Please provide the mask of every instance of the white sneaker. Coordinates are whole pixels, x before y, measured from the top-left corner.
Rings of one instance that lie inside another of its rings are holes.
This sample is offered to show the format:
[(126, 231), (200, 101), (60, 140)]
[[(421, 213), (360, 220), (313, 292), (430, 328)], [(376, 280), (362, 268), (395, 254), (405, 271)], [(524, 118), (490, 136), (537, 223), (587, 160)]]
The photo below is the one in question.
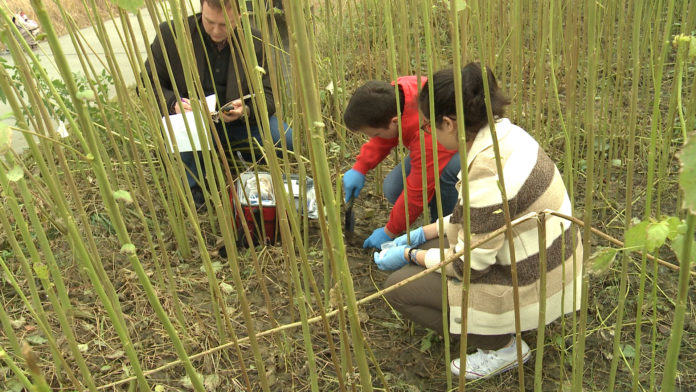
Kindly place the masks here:
[[(466, 364), (466, 379), (477, 379), (489, 377), (512, 369), (518, 366), (516, 343), (516, 339), (513, 334), (512, 343), (510, 346), (495, 351), (491, 350), (479, 350), (475, 353), (467, 355)], [(523, 364), (531, 357), (531, 353), (527, 344), (521, 339), (522, 357)], [(453, 375), (458, 376), (460, 373), (460, 359), (458, 358), (451, 362), (451, 370)]]

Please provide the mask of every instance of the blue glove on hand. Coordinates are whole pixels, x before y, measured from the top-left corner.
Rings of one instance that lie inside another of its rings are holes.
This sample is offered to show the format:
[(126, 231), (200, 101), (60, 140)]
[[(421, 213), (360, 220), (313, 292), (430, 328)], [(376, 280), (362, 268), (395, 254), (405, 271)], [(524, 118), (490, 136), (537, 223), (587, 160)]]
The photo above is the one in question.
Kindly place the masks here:
[[(413, 230), (409, 233), (410, 237), (410, 247), (417, 247), (421, 245), (426, 242), (425, 234), (422, 226), (418, 228)], [(394, 240), (395, 246), (404, 245), (408, 245), (407, 236), (405, 233), (404, 235), (398, 237)]]
[(385, 242), (393, 240), (389, 235), (386, 234), (385, 230), (386, 229), (382, 227), (374, 230), (372, 234), (364, 241), (363, 248), (374, 248), (381, 249), (381, 245)]
[(347, 204), (351, 197), (357, 198), (359, 194), (365, 183), (365, 175), (356, 170), (352, 169), (344, 173), (342, 181), (345, 194), (345, 200)]
[(404, 245), (390, 248), (385, 251), (379, 252), (374, 252), (374, 260), (377, 266), (381, 270), (396, 270), (409, 263), (408, 262), (405, 257), (405, 250), (408, 248)]

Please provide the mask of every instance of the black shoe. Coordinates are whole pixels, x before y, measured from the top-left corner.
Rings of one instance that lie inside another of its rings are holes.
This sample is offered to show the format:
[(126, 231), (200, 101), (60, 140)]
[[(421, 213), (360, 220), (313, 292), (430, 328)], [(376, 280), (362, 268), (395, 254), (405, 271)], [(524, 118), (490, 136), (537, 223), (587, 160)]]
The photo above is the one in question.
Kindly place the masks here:
[(192, 188), (191, 187), (191, 191), (194, 202), (197, 211), (198, 210), (199, 211), (205, 208), (205, 197), (204, 193), (200, 187), (196, 186)]

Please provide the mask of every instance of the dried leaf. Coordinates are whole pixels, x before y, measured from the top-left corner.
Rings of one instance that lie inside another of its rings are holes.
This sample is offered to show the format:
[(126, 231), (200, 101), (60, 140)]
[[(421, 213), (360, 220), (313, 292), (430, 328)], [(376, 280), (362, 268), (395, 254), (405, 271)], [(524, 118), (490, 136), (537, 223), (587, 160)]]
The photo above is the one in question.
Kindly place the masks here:
[(205, 376), (203, 384), (207, 391), (217, 391), (220, 384), (221, 384), (221, 380), (219, 376), (216, 374), (210, 374), (212, 375)]
[(108, 359), (114, 360), (123, 357), (125, 354), (123, 350), (117, 350), (113, 352), (104, 356)]
[(20, 318), (13, 320), (10, 321), (10, 325), (15, 329), (18, 329), (22, 327), (26, 324), (26, 320), (25, 317), (21, 316)]
[(224, 282), (221, 282), (220, 285), (220, 289), (226, 294), (230, 294), (235, 291), (234, 290), (233, 286)]
[(671, 327), (663, 324), (658, 324), (658, 328), (659, 332), (663, 334), (668, 335), (671, 333)]

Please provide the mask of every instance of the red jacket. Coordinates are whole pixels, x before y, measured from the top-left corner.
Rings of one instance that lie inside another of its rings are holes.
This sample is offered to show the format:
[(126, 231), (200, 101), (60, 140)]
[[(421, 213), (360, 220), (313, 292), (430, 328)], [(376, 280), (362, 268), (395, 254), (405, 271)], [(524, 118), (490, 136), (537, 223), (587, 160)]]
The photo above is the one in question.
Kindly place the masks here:
[[(409, 224), (411, 224), (421, 215), (423, 208), (422, 171), (418, 106), (418, 84), (416, 76), (405, 76), (397, 79), (398, 86), (404, 95), (404, 108), (401, 118), (403, 144), (408, 149), (411, 160), (411, 170), (406, 179), (406, 189), (408, 193), (408, 200)], [(379, 164), (399, 142), (398, 138), (388, 139), (373, 137), (363, 145), (352, 169), (365, 174)], [(406, 230), (406, 219), (404, 197), (402, 192), (392, 209), (386, 229), (393, 234), (400, 234)], [(424, 134), (427, 183), (427, 200), (430, 201), (434, 193), (435, 188), (432, 139), (430, 134)], [(449, 151), (439, 144), (437, 150), (440, 174), (450, 159), (458, 151)], [(422, 76), (420, 86), (424, 84), (427, 79)]]

